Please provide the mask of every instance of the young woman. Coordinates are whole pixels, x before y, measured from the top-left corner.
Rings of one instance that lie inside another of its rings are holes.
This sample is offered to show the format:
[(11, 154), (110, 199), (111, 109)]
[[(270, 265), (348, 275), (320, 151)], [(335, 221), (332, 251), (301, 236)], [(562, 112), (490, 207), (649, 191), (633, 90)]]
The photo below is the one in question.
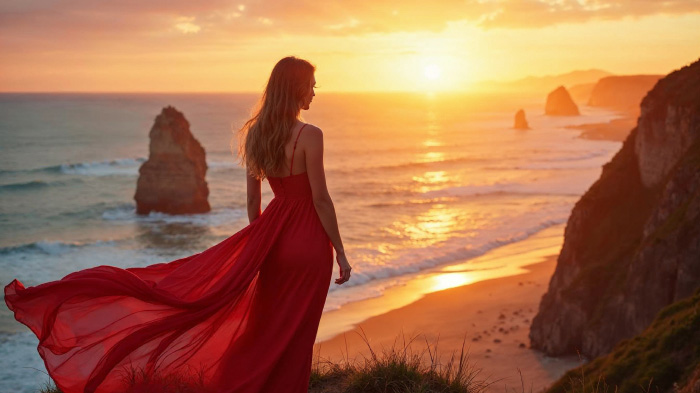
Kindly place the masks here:
[[(38, 350), (52, 379), (64, 393), (93, 392), (103, 393), (122, 392), (138, 386), (152, 392), (165, 392), (163, 385), (189, 384), (204, 392), (307, 392), (311, 367), (312, 349), (331, 278), (334, 247), (340, 275), (334, 282), (341, 285), (349, 279), (351, 269), (344, 252), (333, 205), (326, 186), (323, 164), (323, 135), (320, 129), (300, 121), (301, 109), (308, 110), (314, 95), (314, 68), (308, 61), (287, 56), (274, 67), (256, 114), (241, 128), (239, 151), (242, 161), (246, 165), (249, 225), (221, 242), (200, 253), (165, 263), (130, 269), (101, 266), (72, 273), (60, 280), (26, 288), (16, 279), (5, 287), (5, 300), (17, 320), (29, 327), (39, 338)], [(267, 178), (275, 196), (262, 213), (260, 191), (262, 178)]]

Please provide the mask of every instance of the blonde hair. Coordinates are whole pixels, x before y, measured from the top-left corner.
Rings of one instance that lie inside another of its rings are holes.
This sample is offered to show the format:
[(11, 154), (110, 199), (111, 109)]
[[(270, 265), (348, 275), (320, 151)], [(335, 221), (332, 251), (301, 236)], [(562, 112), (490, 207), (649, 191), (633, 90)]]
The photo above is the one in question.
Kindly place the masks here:
[(274, 67), (262, 96), (255, 108), (251, 117), (238, 132), (238, 155), (240, 159), (239, 165), (247, 167), (249, 173), (259, 179), (264, 179), (271, 173), (276, 173), (283, 169), (285, 160), (284, 146), (289, 139), (293, 127), (300, 116), (302, 100), (308, 92), (309, 86), (315, 70), (315, 66), (305, 60), (290, 56), (280, 60)]

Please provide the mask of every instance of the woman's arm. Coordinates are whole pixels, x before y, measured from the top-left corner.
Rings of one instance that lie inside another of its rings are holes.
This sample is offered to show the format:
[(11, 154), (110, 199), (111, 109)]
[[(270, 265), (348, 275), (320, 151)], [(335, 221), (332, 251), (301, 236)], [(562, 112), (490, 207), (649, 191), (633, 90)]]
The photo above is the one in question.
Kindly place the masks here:
[(350, 279), (351, 269), (344, 248), (339, 231), (335, 209), (327, 188), (324, 168), (323, 163), (323, 133), (319, 128), (310, 125), (309, 129), (304, 135), (304, 141), (303, 148), (306, 164), (306, 168), (312, 192), (313, 202), (318, 215), (323, 227), (336, 251), (336, 260), (339, 266), (339, 276), (335, 281), (339, 286)]
[(305, 134), (305, 151), (307, 174), (309, 179), (313, 197), (313, 202), (321, 222), (330, 239), (333, 246), (338, 254), (344, 254), (344, 249), (338, 226), (334, 205), (327, 188), (323, 163), (323, 133), (318, 127), (310, 126)]
[(246, 170), (247, 184), (247, 210), (250, 224), (261, 215), (261, 180), (254, 177)]

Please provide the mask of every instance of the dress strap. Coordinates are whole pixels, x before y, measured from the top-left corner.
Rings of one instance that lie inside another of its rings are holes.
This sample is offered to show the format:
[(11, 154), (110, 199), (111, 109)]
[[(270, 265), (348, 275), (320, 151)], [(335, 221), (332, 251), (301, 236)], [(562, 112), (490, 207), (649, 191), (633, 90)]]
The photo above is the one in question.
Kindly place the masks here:
[(290, 168), (290, 177), (292, 174), (293, 162), (295, 150), (299, 136), (300, 136), (301, 132), (306, 125), (307, 124), (304, 124), (299, 131), (293, 148), (293, 151), (291, 159)]

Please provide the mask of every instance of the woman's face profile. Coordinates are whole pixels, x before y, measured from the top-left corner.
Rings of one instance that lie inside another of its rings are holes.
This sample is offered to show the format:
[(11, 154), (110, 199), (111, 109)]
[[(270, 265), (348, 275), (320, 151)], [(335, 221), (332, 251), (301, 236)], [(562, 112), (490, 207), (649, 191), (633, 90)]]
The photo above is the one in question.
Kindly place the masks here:
[(312, 78), (310, 80), (307, 92), (305, 96), (303, 97), (302, 101), (301, 106), (303, 110), (308, 110), (311, 102), (315, 94), (314, 90), (316, 82), (315, 78), (312, 74)]

